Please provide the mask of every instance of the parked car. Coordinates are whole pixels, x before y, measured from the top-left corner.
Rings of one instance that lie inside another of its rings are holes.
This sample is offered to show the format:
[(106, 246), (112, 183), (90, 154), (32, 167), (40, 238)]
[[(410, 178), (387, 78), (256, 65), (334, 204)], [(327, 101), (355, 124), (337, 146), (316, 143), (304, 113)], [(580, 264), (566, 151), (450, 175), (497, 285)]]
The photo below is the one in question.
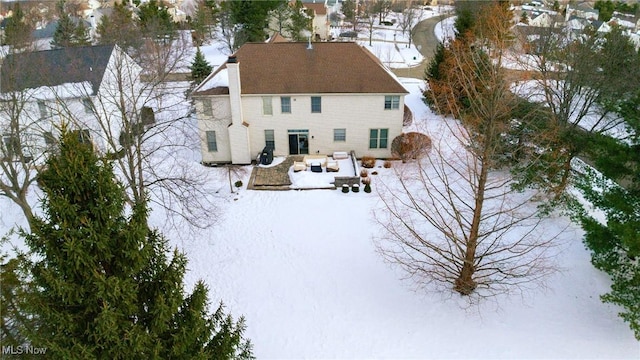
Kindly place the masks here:
[(341, 32), (339, 35), (339, 37), (352, 38), (357, 38), (358, 36), (358, 32), (354, 31), (347, 31), (345, 32)]

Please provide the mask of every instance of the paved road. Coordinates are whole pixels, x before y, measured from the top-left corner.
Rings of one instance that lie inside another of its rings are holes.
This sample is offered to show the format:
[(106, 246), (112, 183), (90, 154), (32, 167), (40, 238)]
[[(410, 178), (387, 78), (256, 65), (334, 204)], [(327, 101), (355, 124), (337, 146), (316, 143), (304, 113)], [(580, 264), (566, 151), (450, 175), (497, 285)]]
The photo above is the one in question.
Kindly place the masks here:
[(435, 35), (434, 30), (437, 23), (449, 16), (447, 15), (430, 18), (422, 21), (416, 25), (416, 30), (412, 40), (416, 46), (420, 45), (420, 52), (426, 59), (418, 66), (407, 69), (394, 69), (393, 71), (397, 76), (404, 77), (413, 77), (422, 79), (424, 76), (424, 70), (432, 57), (435, 51), (438, 40)]

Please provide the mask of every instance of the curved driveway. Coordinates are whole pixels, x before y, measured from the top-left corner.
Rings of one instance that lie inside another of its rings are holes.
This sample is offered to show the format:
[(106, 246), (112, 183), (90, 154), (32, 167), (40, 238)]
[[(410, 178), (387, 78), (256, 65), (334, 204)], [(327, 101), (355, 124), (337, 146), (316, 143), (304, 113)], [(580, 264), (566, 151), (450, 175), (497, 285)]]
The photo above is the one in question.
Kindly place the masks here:
[(413, 38), (413, 42), (416, 46), (420, 46), (420, 53), (425, 57), (424, 61), (418, 66), (406, 69), (393, 69), (393, 71), (397, 76), (404, 77), (413, 77), (422, 79), (424, 76), (424, 70), (429, 62), (435, 51), (438, 41), (434, 31), (437, 24), (441, 21), (450, 16), (451, 15), (442, 15), (423, 20), (416, 25), (416, 27)]

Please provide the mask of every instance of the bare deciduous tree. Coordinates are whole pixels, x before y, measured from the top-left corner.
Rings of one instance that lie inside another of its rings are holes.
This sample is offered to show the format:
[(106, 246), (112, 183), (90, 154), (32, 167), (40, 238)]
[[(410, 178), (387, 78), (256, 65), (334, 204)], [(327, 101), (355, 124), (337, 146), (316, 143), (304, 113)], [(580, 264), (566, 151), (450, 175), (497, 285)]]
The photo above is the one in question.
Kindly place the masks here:
[(520, 291), (529, 286), (542, 283), (545, 277), (554, 270), (549, 251), (557, 235), (545, 229), (534, 203), (536, 192), (517, 193), (510, 188), (511, 176), (507, 171), (489, 171), (481, 156), (467, 149), (472, 141), (465, 129), (458, 125), (451, 125), (427, 156), (419, 161), (395, 167), (399, 185), (393, 185), (394, 181), (378, 181), (378, 191), (384, 205), (383, 211), (376, 213), (376, 219), (386, 231), (377, 240), (378, 249), (387, 260), (401, 267), (419, 287), (435, 284), (435, 290), (452, 289), (462, 295), (475, 295), (470, 299)]
[(401, 30), (403, 35), (408, 33), (409, 37), (409, 42), (407, 47), (410, 47), (412, 42), (412, 37), (415, 33), (417, 24), (420, 20), (424, 12), (423, 7), (416, 7), (412, 1), (407, 1), (405, 9), (403, 11), (403, 15), (399, 18), (399, 22), (398, 24)]
[(221, 7), (218, 22), (218, 29), (215, 37), (224, 44), (226, 50), (230, 54), (236, 51), (246, 40), (246, 35), (243, 31), (242, 25), (234, 21), (231, 9), (224, 3)]
[[(440, 134), (430, 134), (434, 142), (433, 151), (411, 168), (398, 174), (399, 187), (388, 185), (379, 192), (389, 216), (378, 217), (380, 224), (387, 230), (379, 243), (382, 254), (390, 261), (398, 264), (419, 283), (433, 283), (451, 287), (460, 294), (484, 296), (520, 290), (525, 286), (543, 279), (553, 268), (549, 263), (549, 248), (554, 245), (555, 234), (547, 233), (541, 225), (542, 218), (534, 201), (544, 195), (532, 190), (521, 192), (514, 189), (512, 176), (508, 168), (504, 168), (504, 158), (523, 147), (523, 153), (532, 153), (527, 144), (513, 143), (507, 135), (515, 131), (513, 117), (519, 104), (517, 97), (511, 93), (499, 55), (490, 59), (485, 50), (502, 51), (501, 36), (455, 41), (448, 51), (449, 66), (445, 77), (453, 86), (448, 87), (449, 94), (435, 100), (450, 102), (443, 106), (460, 119), (459, 123), (451, 124)], [(502, 16), (500, 12), (489, 12), (484, 16)], [(535, 159), (529, 157), (527, 163), (535, 163)]]
[(550, 129), (558, 135), (553, 145), (555, 162), (548, 165), (550, 181), (545, 185), (556, 193), (556, 197), (560, 197), (569, 183), (572, 171), (571, 161), (583, 152), (581, 133), (604, 133), (622, 124), (624, 120), (616, 114), (617, 103), (631, 95), (640, 77), (637, 53), (618, 28), (602, 38), (588, 29), (578, 36), (551, 29), (539, 33), (534, 48), (533, 64), (527, 64), (537, 74), (532, 80), (534, 85), (526, 88), (524, 92), (534, 101), (541, 102), (550, 110)]
[(37, 109), (44, 104), (37, 103), (37, 99), (42, 96), (42, 92), (35, 89), (27, 89), (23, 87), (23, 77), (38, 77), (38, 67), (31, 64), (29, 68), (14, 56), (13, 49), (5, 56), (0, 82), (0, 145), (0, 196), (5, 196), (21, 208), (29, 226), (33, 218), (33, 204), (29, 203), (28, 193), (31, 186), (36, 182), (38, 166), (42, 163), (49, 148), (42, 146), (42, 137), (46, 141), (52, 139), (47, 137), (47, 129), (43, 129), (43, 113), (47, 112), (47, 108)]
[(193, 109), (184, 100), (186, 88), (176, 83), (166, 81), (168, 73), (182, 62), (186, 49), (185, 44), (173, 42), (172, 45), (162, 43), (149, 46), (158, 46), (160, 50), (151, 53), (158, 56), (149, 58), (156, 61), (151, 72), (142, 72), (140, 66), (120, 51), (115, 51), (112, 57), (112, 66), (107, 67), (99, 94), (95, 95), (91, 87), (76, 86), (74, 90), (79, 98), (92, 99), (89, 113), (79, 111), (62, 98), (64, 94), (59, 94), (59, 112), (66, 118), (71, 119), (80, 127), (93, 124), (101, 138), (94, 140), (100, 144), (105, 156), (113, 160), (117, 174), (127, 189), (128, 201), (133, 204), (144, 200), (148, 197), (169, 215), (167, 224), (186, 221), (193, 227), (206, 228), (214, 223), (216, 210), (206, 186), (206, 172), (202, 169), (191, 166), (190, 153), (199, 151), (200, 140), (193, 130), (190, 116)]

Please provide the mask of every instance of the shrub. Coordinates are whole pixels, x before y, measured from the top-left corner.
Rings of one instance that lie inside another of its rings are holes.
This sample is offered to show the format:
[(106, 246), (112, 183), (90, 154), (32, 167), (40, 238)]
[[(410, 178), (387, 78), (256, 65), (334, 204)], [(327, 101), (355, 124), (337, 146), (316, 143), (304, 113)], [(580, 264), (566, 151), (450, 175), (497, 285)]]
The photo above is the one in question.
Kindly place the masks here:
[(370, 183), (366, 183), (368, 184), (365, 184), (364, 188), (364, 192), (367, 193), (371, 193), (371, 187)]
[(376, 171), (374, 171), (370, 174), (374, 175), (378, 175), (378, 172)]
[(383, 167), (387, 169), (392, 167), (392, 162), (388, 160), (383, 163)]
[(352, 192), (356, 193), (359, 192), (359, 185), (357, 184), (353, 184), (352, 187)]
[(342, 192), (344, 193), (348, 193), (349, 191), (349, 185), (347, 184), (343, 184), (342, 187)]
[(370, 156), (363, 156), (361, 160), (361, 163), (364, 168), (372, 168), (375, 166), (376, 160), (374, 157)]
[(243, 182), (239, 180), (234, 183), (235, 187), (239, 188), (243, 186)]
[(413, 120), (413, 114), (409, 107), (406, 105), (404, 105), (403, 124), (403, 126), (408, 126), (412, 124)]
[(402, 134), (392, 141), (391, 148), (392, 156), (400, 158), (404, 164), (408, 160), (417, 158), (431, 150), (432, 143), (431, 140), (427, 135), (415, 132), (408, 133)]
[(370, 177), (366, 177), (362, 179), (362, 182), (365, 186), (370, 184), (371, 183), (371, 179)]
[(366, 169), (361, 169), (360, 173), (360, 177), (365, 178), (368, 176), (368, 170)]

